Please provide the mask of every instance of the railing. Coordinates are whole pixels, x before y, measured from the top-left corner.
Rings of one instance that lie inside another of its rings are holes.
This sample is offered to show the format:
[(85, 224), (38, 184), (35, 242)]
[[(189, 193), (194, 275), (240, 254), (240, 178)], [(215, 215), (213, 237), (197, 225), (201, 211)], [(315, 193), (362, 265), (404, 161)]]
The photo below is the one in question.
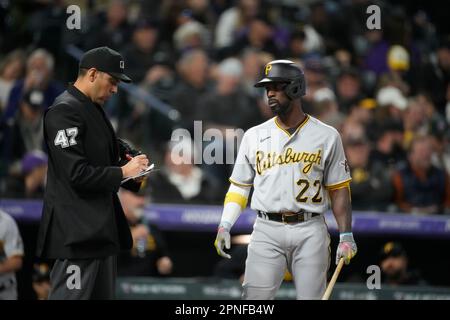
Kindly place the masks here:
[[(450, 216), (438, 215), (419, 216), (410, 214), (394, 214), (378, 212), (353, 211), (353, 233), (380, 235), (402, 235), (439, 238), (450, 238)], [(148, 220), (156, 224), (163, 230), (174, 230), (197, 231), (215, 232), (221, 217), (222, 206), (161, 204), (151, 204), (145, 208), (145, 215)], [(28, 200), (0, 199), (0, 208), (13, 216), (16, 220), (24, 222), (38, 222), (41, 216), (42, 206), (42, 200)], [(252, 209), (246, 209), (239, 218), (234, 227), (234, 232), (251, 232), (256, 215)], [(325, 220), (331, 233), (335, 233), (337, 229), (335, 220), (331, 212), (326, 212)]]
[[(222, 280), (214, 278), (209, 279), (183, 278), (170, 278), (162, 279), (160, 278), (134, 277), (128, 278), (119, 278), (116, 287), (116, 297), (119, 299), (136, 299), (143, 300), (147, 299), (184, 300), (237, 300), (241, 298), (242, 287), (237, 280)], [(450, 288), (423, 286), (397, 286), (393, 287), (381, 284), (381, 288), (377, 289), (369, 290), (365, 284), (353, 284), (337, 283), (334, 288), (331, 298), (333, 300), (450, 300)], [(276, 299), (285, 300), (292, 300), (296, 299), (296, 293), (295, 288), (292, 282), (284, 282), (281, 286), (276, 295)]]

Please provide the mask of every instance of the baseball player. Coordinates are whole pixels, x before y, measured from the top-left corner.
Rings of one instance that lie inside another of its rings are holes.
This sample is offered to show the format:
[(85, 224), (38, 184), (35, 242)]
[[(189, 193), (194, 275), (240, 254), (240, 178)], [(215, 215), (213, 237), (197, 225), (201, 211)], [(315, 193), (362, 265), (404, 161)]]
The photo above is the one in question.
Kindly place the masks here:
[(336, 264), (342, 256), (347, 264), (358, 251), (351, 230), (350, 175), (340, 136), (336, 130), (303, 112), (300, 98), (305, 94), (305, 80), (303, 71), (290, 60), (275, 60), (265, 66), (265, 77), (254, 86), (266, 88), (268, 103), (275, 117), (250, 129), (244, 134), (230, 180), (231, 184), (225, 198), (224, 207), (215, 243), (218, 254), (227, 258), (231, 258), (223, 249), (230, 249), (230, 230), (242, 211), (246, 207), (250, 189), (254, 188), (250, 207), (257, 212), (257, 216), (248, 249), (243, 286), (243, 299), (273, 299), (282, 281), (286, 270), (292, 273), (297, 293), (297, 299), (320, 299), (325, 291), (330, 255), (330, 239), (323, 215), (330, 203), (340, 232), (340, 242), (337, 249)]
[(23, 257), (24, 253), (23, 242), (16, 223), (12, 217), (0, 210), (0, 300), (17, 300), (17, 287), (15, 273), (17, 271), (22, 267)]

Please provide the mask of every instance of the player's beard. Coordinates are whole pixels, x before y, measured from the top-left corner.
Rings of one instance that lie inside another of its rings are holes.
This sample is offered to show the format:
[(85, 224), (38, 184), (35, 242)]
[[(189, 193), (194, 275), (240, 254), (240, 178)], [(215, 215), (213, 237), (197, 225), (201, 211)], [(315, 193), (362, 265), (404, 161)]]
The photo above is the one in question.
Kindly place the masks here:
[(269, 99), (268, 103), (271, 110), (274, 115), (281, 116), (286, 115), (291, 108), (291, 101), (285, 101), (284, 103), (280, 103), (277, 99)]

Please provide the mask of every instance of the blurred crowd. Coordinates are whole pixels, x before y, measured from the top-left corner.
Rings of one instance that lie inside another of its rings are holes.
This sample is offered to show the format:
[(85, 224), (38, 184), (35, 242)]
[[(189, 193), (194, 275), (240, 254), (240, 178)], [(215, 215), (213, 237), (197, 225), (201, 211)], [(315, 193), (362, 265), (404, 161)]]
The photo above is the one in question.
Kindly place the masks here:
[[(227, 188), (231, 165), (177, 164), (172, 154), (171, 133), (181, 127), (194, 134), (194, 120), (202, 120), (202, 131), (212, 127), (224, 132), (228, 129), (247, 129), (272, 117), (264, 92), (252, 86), (261, 76), (265, 64), (274, 59), (291, 59), (304, 67), (307, 84), (307, 94), (302, 101), (305, 112), (338, 129), (342, 136), (353, 179), (351, 186), (353, 209), (360, 210), (430, 214), (450, 213), (450, 85), (450, 36), (439, 32), (425, 11), (407, 12), (406, 8), (382, 1), (349, 0), (345, 1), (318, 0), (302, 1), (241, 0), (87, 1), (70, 1), (81, 8), (81, 29), (67, 29), (66, 1), (3, 2), (0, 9), (0, 195), (4, 198), (39, 198), (43, 195), (47, 159), (42, 132), (42, 115), (77, 73), (77, 60), (67, 52), (69, 44), (84, 50), (106, 45), (121, 52), (125, 58), (126, 70), (138, 88), (178, 112), (179, 117), (172, 117), (130, 91), (122, 90), (104, 106), (119, 135), (146, 152), (161, 170), (155, 172), (147, 185), (152, 202), (220, 204)], [(370, 4), (377, 4), (381, 10), (381, 29), (369, 30), (366, 24), (369, 15), (365, 11)]]
[[(253, 86), (261, 77), (265, 63), (275, 59), (290, 59), (304, 67), (308, 92), (303, 101), (303, 110), (340, 131), (353, 180), (351, 184), (353, 209), (360, 210), (422, 214), (450, 214), (450, 35), (440, 31), (426, 11), (412, 11), (403, 6), (384, 1), (350, 0), (149, 0), (93, 0), (89, 1), (37, 0), (33, 1), (0, 1), (0, 198), (43, 198), (48, 160), (42, 134), (42, 115), (69, 83), (77, 77), (78, 65), (69, 46), (85, 51), (98, 46), (108, 46), (124, 54), (126, 73), (131, 76), (137, 89), (151, 97), (150, 102), (132, 90), (121, 90), (104, 106), (118, 134), (149, 155), (158, 168), (147, 181), (146, 188), (135, 194), (122, 189), (119, 194), (134, 238), (134, 249), (119, 258), (119, 276), (166, 276), (172, 274), (174, 266), (163, 234), (141, 214), (148, 202), (222, 204), (232, 165), (193, 164), (195, 150), (211, 147), (208, 143), (198, 146), (188, 140), (184, 141), (192, 152), (174, 157), (172, 131), (182, 128), (195, 136), (194, 120), (202, 121), (201, 130), (216, 129), (225, 134), (228, 129), (247, 129), (272, 117), (264, 91)], [(14, 273), (22, 267), (23, 244), (19, 234), (8, 231), (17, 229), (4, 213), (0, 217), (12, 225), (0, 232), (0, 292), (15, 284)], [(422, 284), (420, 276), (409, 269), (406, 251), (400, 244), (388, 242), (382, 249), (380, 261), (385, 281), (392, 284)], [(37, 298), (46, 299), (49, 288), (49, 266), (38, 262), (33, 269), (33, 287)], [(235, 266), (223, 261), (214, 270), (217, 276), (238, 278), (242, 275), (246, 249), (237, 245)], [(366, 8), (374, 3), (381, 8), (381, 30), (368, 30)], [(81, 8), (80, 29), (68, 29), (66, 8), (71, 3)]]

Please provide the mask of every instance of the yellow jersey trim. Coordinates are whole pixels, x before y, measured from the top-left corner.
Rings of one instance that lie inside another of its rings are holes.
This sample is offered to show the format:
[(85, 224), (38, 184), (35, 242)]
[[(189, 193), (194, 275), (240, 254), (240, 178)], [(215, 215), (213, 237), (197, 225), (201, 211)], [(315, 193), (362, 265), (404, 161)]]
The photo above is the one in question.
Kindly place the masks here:
[(246, 208), (248, 199), (244, 196), (238, 193), (234, 192), (228, 192), (225, 197), (224, 204), (225, 205), (228, 203), (233, 202), (238, 204), (241, 208), (243, 210)]
[(351, 178), (344, 181), (335, 184), (329, 185), (324, 186), (329, 190), (334, 190), (346, 187), (350, 188), (349, 187), (350, 185), (350, 181), (353, 180)]
[(352, 201), (352, 197), (351, 193), (350, 182), (346, 182), (339, 186), (331, 189), (326, 187), (328, 191), (333, 191), (345, 188), (347, 189), (349, 194), (349, 199), (351, 203)]
[(281, 126), (278, 122), (278, 116), (274, 118), (276, 119), (274, 120), (277, 127), (285, 133), (289, 137), (296, 134), (308, 121), (310, 117), (309, 116), (308, 114), (305, 114), (305, 118), (292, 135), (289, 132), (283, 128)]
[(237, 186), (244, 187), (251, 187), (254, 185), (252, 184), (248, 184), (240, 183), (235, 181), (230, 178), (229, 177), (229, 182)]

